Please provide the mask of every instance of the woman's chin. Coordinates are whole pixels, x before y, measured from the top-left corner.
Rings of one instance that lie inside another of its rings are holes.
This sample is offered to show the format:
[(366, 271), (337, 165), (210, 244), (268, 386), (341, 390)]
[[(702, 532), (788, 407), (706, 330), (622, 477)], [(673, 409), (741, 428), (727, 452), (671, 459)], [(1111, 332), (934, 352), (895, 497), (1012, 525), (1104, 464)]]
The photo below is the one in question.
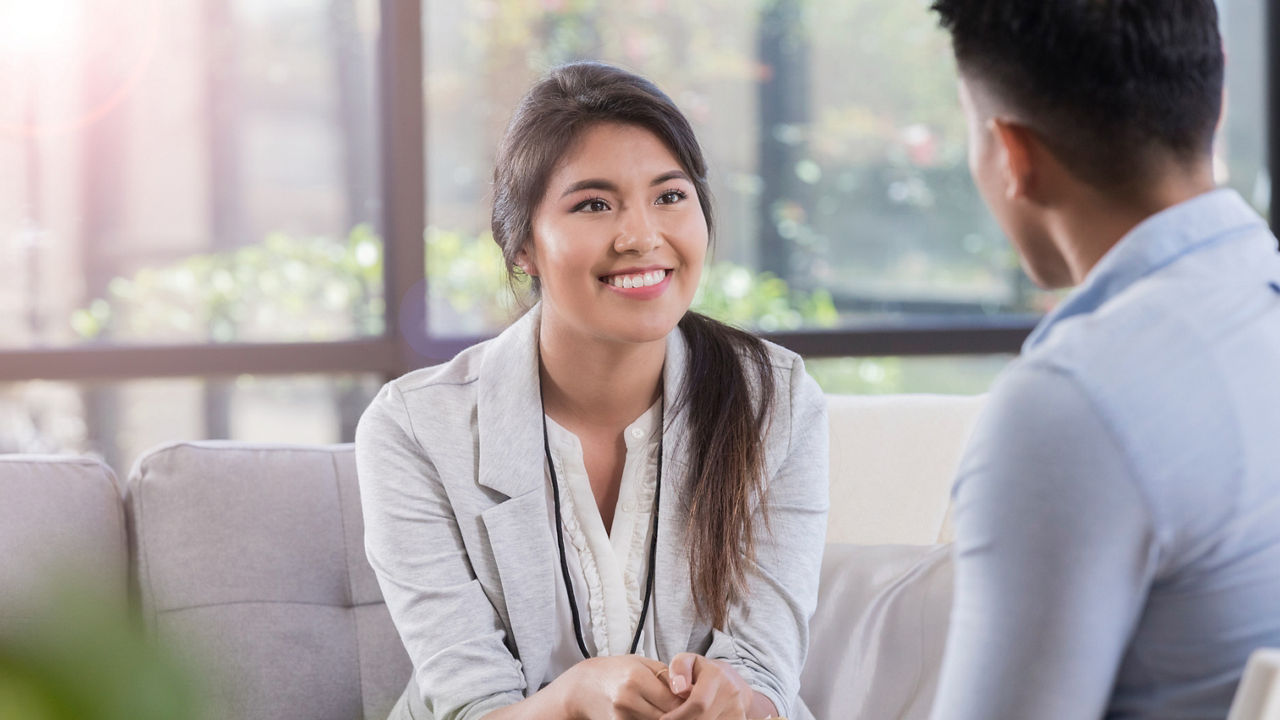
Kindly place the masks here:
[(557, 326), (570, 329), (582, 339), (623, 344), (648, 344), (664, 340), (676, 327), (688, 310), (688, 305), (682, 302), (664, 302), (660, 301), (640, 303), (631, 300), (620, 306), (613, 303), (602, 303), (585, 311), (582, 306), (575, 308), (576, 312), (567, 312), (552, 301), (544, 307), (544, 322), (554, 321)]
[(642, 327), (629, 327), (625, 331), (614, 328), (610, 328), (606, 335), (611, 341), (628, 344), (647, 344), (662, 341), (676, 328), (676, 323), (666, 325), (657, 325)]
[(608, 323), (599, 334), (613, 341), (631, 344), (646, 344), (664, 340), (677, 326), (682, 314), (678, 316), (668, 313), (646, 314), (635, 314), (627, 318)]

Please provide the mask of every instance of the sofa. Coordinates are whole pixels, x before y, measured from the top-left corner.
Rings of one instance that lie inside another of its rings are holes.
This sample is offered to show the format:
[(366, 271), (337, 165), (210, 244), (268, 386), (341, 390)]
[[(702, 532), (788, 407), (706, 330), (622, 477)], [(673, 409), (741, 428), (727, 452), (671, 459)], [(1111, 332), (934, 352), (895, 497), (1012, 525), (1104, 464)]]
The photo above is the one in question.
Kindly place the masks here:
[[(113, 470), (91, 459), (0, 455), (0, 631), (31, 617), (33, 592), (55, 569), (95, 583), (102, 596), (141, 617), (149, 632), (201, 668), (213, 718), (339, 720), (383, 718), (409, 679), (410, 666), (363, 551), (363, 530), (352, 445), (294, 446), (211, 441), (177, 443), (155, 449), (138, 460), (122, 484)], [(948, 513), (950, 480), (982, 398), (935, 396), (831, 396), (831, 517), (809, 659), (802, 678), (802, 695), (817, 718), (926, 718), (932, 700), (946, 631), (951, 589)]]
[[(0, 455), (0, 642), (40, 618), (43, 586), (70, 578), (108, 615), (140, 617), (149, 634), (199, 668), (209, 717), (232, 720), (382, 720), (407, 683), (411, 668), (362, 549), (363, 530), (352, 445), (294, 446), (210, 441), (170, 444), (140, 457), (122, 484), (114, 470), (92, 459), (61, 456)], [(983, 398), (936, 396), (828, 396), (831, 436), (831, 514), (808, 661), (803, 672), (801, 695), (817, 719), (927, 718), (935, 692), (951, 600), (949, 493), (951, 478)], [(1280, 720), (1280, 651), (1262, 649), (1251, 660), (1228, 720)]]

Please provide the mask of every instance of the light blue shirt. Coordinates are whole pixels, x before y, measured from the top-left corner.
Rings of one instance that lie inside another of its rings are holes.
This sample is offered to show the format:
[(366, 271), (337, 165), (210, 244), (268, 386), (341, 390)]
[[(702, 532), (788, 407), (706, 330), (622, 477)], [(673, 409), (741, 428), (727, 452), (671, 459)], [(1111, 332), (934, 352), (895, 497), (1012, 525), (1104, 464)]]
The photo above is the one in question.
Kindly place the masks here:
[(996, 384), (962, 461), (954, 490), (956, 593), (934, 720), (1064, 720), (1070, 718), (1224, 718), (1248, 656), (1258, 646), (1280, 647), (1280, 254), (1269, 228), (1234, 191), (1218, 189), (1146, 219), (1116, 245), (1056, 311), (1046, 317)]

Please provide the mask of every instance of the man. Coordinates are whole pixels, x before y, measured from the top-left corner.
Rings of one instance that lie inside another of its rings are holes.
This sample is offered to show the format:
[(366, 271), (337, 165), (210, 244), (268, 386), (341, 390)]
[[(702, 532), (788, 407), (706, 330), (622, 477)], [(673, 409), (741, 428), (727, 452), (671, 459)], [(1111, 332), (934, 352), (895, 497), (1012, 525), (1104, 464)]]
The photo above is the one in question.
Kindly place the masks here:
[(1266, 224), (1231, 190), (1214, 190), (1211, 151), (1222, 98), (1223, 58), (1214, 0), (935, 0), (933, 7), (951, 34), (959, 68), (961, 98), (970, 128), (970, 168), (985, 200), (1016, 247), (1026, 272), (1046, 289), (1079, 285), (1027, 340), (1022, 357), (997, 381), (959, 470), (954, 492), (956, 597), (933, 719), (1224, 718), (1249, 653), (1260, 646), (1280, 646), (1280, 254)]

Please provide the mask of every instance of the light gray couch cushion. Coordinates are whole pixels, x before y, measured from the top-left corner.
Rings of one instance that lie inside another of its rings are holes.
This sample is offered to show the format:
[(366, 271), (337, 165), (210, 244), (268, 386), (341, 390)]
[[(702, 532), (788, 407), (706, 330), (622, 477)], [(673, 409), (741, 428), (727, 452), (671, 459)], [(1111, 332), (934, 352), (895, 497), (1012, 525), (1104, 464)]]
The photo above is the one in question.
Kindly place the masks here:
[(801, 694), (816, 718), (851, 720), (926, 720), (929, 716), (938, 681), (949, 621), (954, 573), (950, 545), (911, 546), (905, 545), (860, 546), (833, 544), (825, 548), (817, 610), (811, 622), (811, 647), (801, 679)]
[(0, 627), (14, 625), (31, 617), (33, 600), (38, 602), (50, 583), (57, 583), (60, 589), (96, 593), (98, 601), (115, 605), (121, 613), (126, 609), (128, 565), (125, 520), (119, 483), (110, 469), (96, 460), (76, 457), (21, 455), (0, 455)]
[(405, 686), (411, 668), (363, 551), (363, 529), (352, 446), (269, 446), (222, 442), (199, 442), (163, 446), (140, 459), (130, 476), (127, 503), (132, 522), (131, 540), (143, 615), (161, 637), (209, 666), (214, 716), (250, 720), (383, 718)]

